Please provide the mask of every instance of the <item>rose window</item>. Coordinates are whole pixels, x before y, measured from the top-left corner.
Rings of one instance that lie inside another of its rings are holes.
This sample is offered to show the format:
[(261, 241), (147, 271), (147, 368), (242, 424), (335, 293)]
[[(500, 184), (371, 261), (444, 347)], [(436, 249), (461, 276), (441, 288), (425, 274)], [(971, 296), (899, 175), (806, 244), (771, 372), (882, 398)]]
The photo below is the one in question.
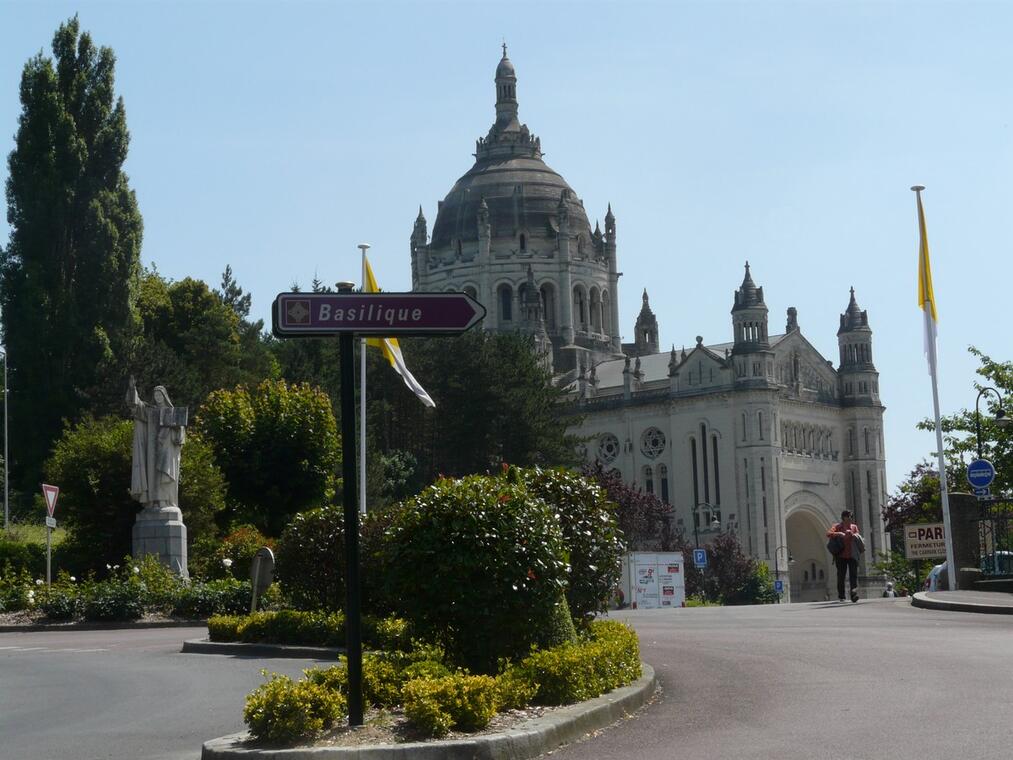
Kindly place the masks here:
[(645, 457), (652, 459), (656, 458), (665, 450), (666, 440), (664, 433), (654, 426), (644, 431), (641, 437), (641, 451)]
[(620, 450), (619, 439), (613, 434), (609, 433), (601, 436), (598, 443), (598, 458), (605, 463), (609, 463), (615, 460)]

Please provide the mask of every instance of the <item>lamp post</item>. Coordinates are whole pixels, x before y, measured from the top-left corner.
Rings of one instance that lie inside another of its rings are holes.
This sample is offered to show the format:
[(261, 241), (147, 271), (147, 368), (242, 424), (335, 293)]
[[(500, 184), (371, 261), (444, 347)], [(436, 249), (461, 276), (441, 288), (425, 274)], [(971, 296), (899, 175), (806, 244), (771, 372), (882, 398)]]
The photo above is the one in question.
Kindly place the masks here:
[[(778, 562), (779, 550), (784, 549), (786, 553), (788, 566), (794, 562), (794, 560), (790, 554), (786, 545), (779, 545), (774, 549), (775, 581), (779, 580), (780, 571)], [(778, 604), (780, 604), (780, 594), (778, 594)]]
[[(982, 413), (979, 409), (979, 405), (984, 395), (990, 391), (996, 394), (996, 398), (999, 399), (999, 407), (996, 411), (996, 416), (995, 423), (1001, 428), (1008, 428), (1013, 421), (1010, 417), (1006, 416), (1006, 412), (1003, 408), (1003, 398), (996, 389), (989, 385), (987, 385), (978, 392), (978, 398), (975, 399), (975, 430), (978, 440), (978, 458), (982, 459)], [(5, 373), (7, 365), (5, 361), (4, 368)], [(8, 385), (4, 380), (4, 389)], [(6, 420), (6, 411), (3, 418)]]
[[(694, 505), (692, 509), (694, 517), (694, 532), (696, 549), (700, 547), (699, 538), (699, 521), (698, 512), (701, 507), (705, 507), (709, 511), (713, 512), (718, 510), (718, 508), (706, 502), (699, 502)], [(720, 529), (721, 524), (719, 519), (715, 518), (711, 521), (709, 528), (713, 529)]]

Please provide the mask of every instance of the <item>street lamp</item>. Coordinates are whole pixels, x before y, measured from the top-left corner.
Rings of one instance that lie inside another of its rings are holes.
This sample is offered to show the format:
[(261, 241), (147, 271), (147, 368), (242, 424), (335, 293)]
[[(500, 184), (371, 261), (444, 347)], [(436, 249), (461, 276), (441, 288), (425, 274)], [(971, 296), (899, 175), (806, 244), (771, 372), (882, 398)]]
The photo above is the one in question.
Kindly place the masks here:
[[(978, 398), (975, 399), (975, 429), (978, 439), (978, 458), (982, 459), (982, 412), (977, 408), (984, 395), (990, 391), (994, 392), (999, 400), (999, 407), (996, 411), (996, 416), (995, 423), (1001, 428), (1008, 428), (1013, 422), (1011, 417), (1006, 416), (1006, 412), (1003, 408), (1003, 398), (996, 389), (991, 386), (987, 385), (978, 392)], [(4, 388), (8, 384), (4, 381)]]
[[(790, 554), (786, 545), (780, 545), (775, 548), (774, 553), (775, 577), (775, 583), (779, 578), (780, 571), (778, 561), (779, 551), (784, 548), (787, 558), (787, 562), (789, 566), (794, 563), (794, 559)], [(778, 603), (780, 603), (780, 594), (778, 594)]]
[[(699, 502), (692, 507), (694, 518), (694, 531), (696, 548), (700, 548), (699, 539), (699, 519), (698, 512), (701, 507), (705, 507), (709, 511), (713, 513), (719, 511), (719, 508), (706, 502)], [(710, 524), (710, 528), (715, 530), (720, 529), (721, 524), (719, 519), (715, 517)]]

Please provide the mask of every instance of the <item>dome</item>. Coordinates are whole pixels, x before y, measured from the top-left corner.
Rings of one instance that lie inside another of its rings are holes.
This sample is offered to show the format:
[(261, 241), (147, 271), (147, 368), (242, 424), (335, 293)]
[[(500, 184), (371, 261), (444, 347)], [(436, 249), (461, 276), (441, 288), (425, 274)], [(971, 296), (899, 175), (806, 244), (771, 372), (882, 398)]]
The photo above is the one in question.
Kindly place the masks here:
[(499, 63), (496, 70), (496, 78), (514, 77), (516, 76), (514, 66), (504, 52), (504, 56)]

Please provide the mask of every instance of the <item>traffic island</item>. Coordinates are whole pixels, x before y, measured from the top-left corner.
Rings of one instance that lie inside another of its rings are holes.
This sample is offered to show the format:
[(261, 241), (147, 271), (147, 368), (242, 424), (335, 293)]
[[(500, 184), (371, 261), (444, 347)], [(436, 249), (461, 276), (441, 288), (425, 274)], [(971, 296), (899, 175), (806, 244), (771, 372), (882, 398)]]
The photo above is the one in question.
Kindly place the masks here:
[(361, 745), (348, 747), (302, 746), (289, 748), (257, 747), (251, 744), (248, 731), (209, 740), (203, 746), (201, 760), (221, 760), (239, 758), (250, 760), (319, 760), (323, 758), (340, 758), (344, 760), (508, 760), (522, 760), (535, 757), (601, 729), (629, 716), (649, 701), (658, 686), (653, 668), (644, 662), (641, 677), (633, 683), (588, 701), (555, 709), (549, 714), (528, 721), (506, 731), (474, 735), (469, 738), (395, 744)]

